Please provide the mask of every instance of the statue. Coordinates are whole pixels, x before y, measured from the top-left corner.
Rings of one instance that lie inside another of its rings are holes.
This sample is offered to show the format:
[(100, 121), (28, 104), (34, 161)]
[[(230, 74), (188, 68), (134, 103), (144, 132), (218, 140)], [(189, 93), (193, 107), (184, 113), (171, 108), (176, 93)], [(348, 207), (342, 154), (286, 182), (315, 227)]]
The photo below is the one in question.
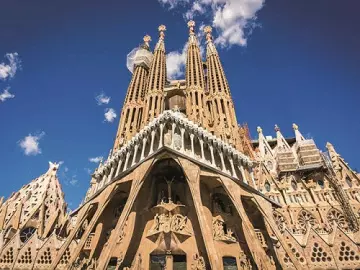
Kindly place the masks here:
[(187, 217), (185, 215), (185, 217), (180, 214), (177, 214), (172, 217), (171, 226), (171, 231), (174, 231), (178, 232), (183, 230), (186, 226), (187, 221)]
[(240, 262), (240, 269), (245, 270), (251, 270), (252, 268), (251, 264), (245, 253), (242, 250), (240, 253), (239, 264)]
[(161, 214), (157, 213), (154, 218), (154, 222), (150, 230), (149, 231), (150, 234), (158, 233), (159, 232), (163, 232), (167, 233), (171, 231), (176, 232), (181, 232), (186, 228), (187, 220), (188, 220), (186, 216), (185, 217), (180, 214), (176, 214), (172, 216), (171, 213)]
[(199, 254), (195, 254), (193, 258), (194, 260), (194, 261), (191, 267), (191, 270), (206, 270), (206, 266), (205, 261), (203, 257), (198, 255)]
[(232, 229), (228, 228), (227, 227), (226, 232), (225, 234), (224, 227), (224, 222), (221, 220), (217, 219), (213, 221), (213, 236), (214, 240), (225, 241), (233, 242), (237, 242), (236, 238), (233, 236), (233, 232)]

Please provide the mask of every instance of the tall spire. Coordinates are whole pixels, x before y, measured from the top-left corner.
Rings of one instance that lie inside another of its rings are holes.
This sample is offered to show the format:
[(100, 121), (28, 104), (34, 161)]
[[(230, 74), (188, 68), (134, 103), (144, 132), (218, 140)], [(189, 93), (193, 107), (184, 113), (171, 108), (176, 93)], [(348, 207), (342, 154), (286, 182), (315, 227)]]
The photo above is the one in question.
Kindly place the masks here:
[(143, 116), (143, 107), (145, 95), (146, 85), (148, 78), (150, 65), (153, 57), (149, 47), (149, 43), (152, 38), (147, 34), (143, 39), (143, 43), (136, 52), (134, 59), (134, 70), (132, 78), (128, 88), (122, 111), (119, 125), (113, 149), (116, 150), (120, 148), (123, 144), (134, 136), (140, 129)]
[(149, 79), (147, 85), (147, 90), (145, 102), (145, 113), (143, 117), (142, 126), (146, 125), (149, 122), (156, 117), (163, 111), (164, 107), (164, 89), (165, 83), (167, 79), (166, 68), (165, 41), (164, 43), (166, 27), (165, 25), (161, 25), (158, 27), (159, 35), (159, 39), (155, 47), (154, 54), (154, 58), (151, 66), (150, 71)]
[(206, 54), (207, 74), (207, 84), (208, 94), (207, 98), (208, 102), (208, 108), (212, 117), (214, 129), (214, 133), (222, 139), (233, 145), (241, 151), (242, 151), (242, 146), (235, 111), (228, 84), (220, 59), (212, 38), (212, 29), (209, 25), (203, 29), (206, 34), (207, 50)]
[(200, 125), (207, 126), (208, 123), (205, 120), (206, 115), (204, 111), (205, 105), (205, 94), (204, 71), (201, 57), (200, 50), (194, 30), (195, 22), (193, 21), (188, 21), (189, 33), (189, 37), (187, 49), (186, 77), (186, 83), (187, 87), (186, 96), (186, 111), (188, 118), (194, 122), (198, 123)]

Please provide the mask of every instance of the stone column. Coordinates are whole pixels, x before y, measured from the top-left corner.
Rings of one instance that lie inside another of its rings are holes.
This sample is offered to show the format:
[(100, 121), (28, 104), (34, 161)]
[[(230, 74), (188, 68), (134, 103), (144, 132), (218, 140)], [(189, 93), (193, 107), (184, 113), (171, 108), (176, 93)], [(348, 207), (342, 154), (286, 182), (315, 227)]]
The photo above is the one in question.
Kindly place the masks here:
[(136, 161), (136, 158), (139, 145), (137, 143), (135, 146), (133, 159), (131, 165), (131, 166), (135, 165)]
[(126, 155), (126, 158), (123, 170), (124, 172), (127, 168), (127, 167), (130, 155), (130, 151), (129, 149)]
[(224, 161), (223, 153), (220, 151), (219, 150), (220, 160), (221, 158), (222, 171), (225, 172), (226, 172), (226, 169)]
[(184, 152), (185, 150), (185, 146), (184, 143), (185, 145), (184, 138), (185, 129), (183, 126), (181, 129), (181, 151)]
[(211, 163), (213, 167), (216, 167), (214, 155), (214, 150), (212, 145), (210, 144), (209, 148), (210, 146), (211, 157)]
[(247, 181), (243, 166), (241, 163), (238, 165), (238, 167), (241, 173), (241, 175), (243, 179), (244, 183), (248, 184), (248, 181)]
[(237, 177), (236, 174), (234, 166), (233, 159), (231, 158), (229, 158), (229, 161), (231, 166), (232, 172), (232, 176), (236, 178)]
[(256, 183), (254, 178), (254, 174), (252, 169), (253, 168), (249, 167), (250, 173), (250, 177), (254, 186), (255, 189), (257, 189)]
[(116, 171), (115, 176), (116, 177), (119, 175), (122, 163), (123, 159), (122, 161), (122, 157), (120, 157), (118, 162), (118, 166)]
[(162, 123), (160, 123), (160, 134), (159, 147), (157, 148), (161, 148), (163, 145), (163, 134), (164, 124)]
[(107, 181), (108, 184), (112, 179), (115, 169), (115, 164), (113, 164), (112, 163), (111, 168)]
[(153, 153), (153, 149), (155, 134), (155, 130), (152, 130), (151, 133), (151, 141), (149, 154), (152, 154)]
[(190, 134), (191, 144), (191, 149), (193, 158), (195, 154), (194, 153), (194, 134)]
[(166, 270), (172, 270), (173, 268), (173, 256), (171, 254), (167, 254), (166, 257)]
[(173, 123), (172, 125), (172, 129), (171, 144), (171, 148), (174, 148), (174, 137), (175, 133), (176, 123)]
[(201, 153), (201, 159), (204, 160), (205, 160), (204, 152), (204, 148), (203, 145), (204, 143), (203, 139), (198, 140), (200, 141)]
[(140, 161), (144, 159), (145, 158), (144, 153), (145, 155), (145, 151), (147, 139), (145, 136), (143, 139), (142, 149), (141, 154)]

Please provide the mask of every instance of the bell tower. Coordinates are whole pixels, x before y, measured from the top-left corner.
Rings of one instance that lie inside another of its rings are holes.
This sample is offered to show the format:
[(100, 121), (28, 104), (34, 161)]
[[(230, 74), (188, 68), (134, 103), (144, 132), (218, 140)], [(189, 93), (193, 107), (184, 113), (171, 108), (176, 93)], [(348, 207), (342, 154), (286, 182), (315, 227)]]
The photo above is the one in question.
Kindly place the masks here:
[(158, 27), (159, 35), (159, 39), (156, 45), (154, 52), (154, 59), (151, 66), (150, 71), (149, 79), (147, 85), (147, 90), (145, 104), (145, 113), (143, 119), (142, 126), (144, 126), (160, 114), (164, 109), (164, 88), (167, 77), (166, 74), (166, 64), (165, 45), (164, 41), (166, 28), (165, 24)]
[(194, 29), (195, 23), (194, 21), (188, 21), (189, 32), (189, 36), (187, 52), (186, 73), (186, 113), (189, 119), (194, 122), (202, 126), (206, 126), (207, 124), (205, 119), (206, 115), (204, 110), (205, 98), (204, 94), (205, 94), (204, 90), (205, 86), (204, 75), (203, 63), (201, 58), (199, 45), (196, 37)]
[(206, 35), (207, 48), (206, 51), (207, 77), (207, 90), (208, 88), (207, 104), (211, 117), (212, 126), (217, 128), (213, 128), (214, 134), (219, 137), (224, 141), (233, 145), (235, 145), (238, 150), (242, 150), (241, 142), (239, 134), (239, 130), (236, 118), (235, 110), (228, 83), (216, 48), (213, 42), (212, 34), (212, 29), (209, 25), (204, 28)]
[(113, 149), (115, 151), (121, 147), (126, 142), (134, 136), (140, 129), (143, 116), (144, 102), (145, 92), (149, 74), (149, 69), (152, 59), (152, 54), (150, 51), (149, 43), (151, 40), (150, 36), (146, 35), (143, 39), (144, 43), (140, 46), (135, 55), (134, 62), (134, 69), (132, 78), (128, 88), (120, 119), (120, 121), (116, 137)]

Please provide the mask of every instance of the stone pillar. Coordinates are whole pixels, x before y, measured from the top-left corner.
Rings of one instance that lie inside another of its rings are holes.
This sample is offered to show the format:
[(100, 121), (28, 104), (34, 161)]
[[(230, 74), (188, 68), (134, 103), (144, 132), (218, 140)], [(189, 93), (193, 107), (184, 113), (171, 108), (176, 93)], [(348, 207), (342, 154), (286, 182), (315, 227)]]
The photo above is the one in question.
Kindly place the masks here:
[(174, 148), (174, 137), (175, 133), (176, 123), (173, 123), (172, 125), (172, 129), (171, 144), (171, 148)]
[(229, 158), (229, 161), (231, 166), (232, 172), (232, 176), (236, 178), (237, 177), (236, 174), (234, 166), (233, 159), (231, 158)]
[(252, 168), (249, 167), (250, 173), (250, 177), (254, 186), (255, 189), (257, 189), (256, 183), (254, 178), (254, 174)]
[(212, 145), (210, 144), (211, 159), (211, 163), (213, 167), (216, 167), (214, 155), (214, 150)]
[(123, 170), (124, 172), (127, 168), (127, 167), (130, 155), (130, 151), (129, 149), (126, 155), (126, 158)]
[(173, 268), (173, 256), (171, 254), (167, 254), (166, 257), (166, 270), (172, 270)]
[(137, 143), (135, 146), (133, 159), (131, 165), (131, 166), (135, 165), (136, 161), (136, 158), (139, 145)]
[(108, 177), (107, 182), (108, 183), (111, 181), (114, 173), (115, 168), (115, 164), (112, 164), (110, 172)]
[(142, 149), (141, 154), (140, 161), (144, 159), (145, 158), (144, 153), (145, 155), (145, 151), (147, 139), (145, 136), (143, 139)]
[(160, 123), (160, 134), (159, 147), (160, 149), (163, 145), (163, 134), (164, 124), (162, 123)]
[(223, 153), (220, 151), (219, 150), (220, 160), (221, 158), (222, 171), (225, 172), (226, 172), (226, 169), (224, 161)]
[(238, 167), (241, 173), (241, 175), (243, 179), (244, 183), (248, 184), (248, 181), (247, 181), (243, 166), (241, 163), (238, 165)]
[(155, 130), (152, 130), (151, 133), (151, 139), (150, 150), (149, 154), (152, 154), (153, 153), (153, 149), (155, 134)]
[(195, 156), (194, 149), (194, 134), (190, 134), (191, 144), (191, 149), (193, 158)]
[(184, 152), (185, 150), (185, 145), (184, 138), (185, 130), (182, 126), (181, 131), (181, 151)]
[(119, 175), (122, 163), (122, 161), (123, 161), (121, 157), (120, 157), (118, 162), (118, 166), (116, 171), (115, 176), (116, 177)]
[(204, 160), (205, 160), (204, 151), (204, 147), (203, 146), (204, 142), (203, 139), (200, 139), (201, 154), (201, 159)]

